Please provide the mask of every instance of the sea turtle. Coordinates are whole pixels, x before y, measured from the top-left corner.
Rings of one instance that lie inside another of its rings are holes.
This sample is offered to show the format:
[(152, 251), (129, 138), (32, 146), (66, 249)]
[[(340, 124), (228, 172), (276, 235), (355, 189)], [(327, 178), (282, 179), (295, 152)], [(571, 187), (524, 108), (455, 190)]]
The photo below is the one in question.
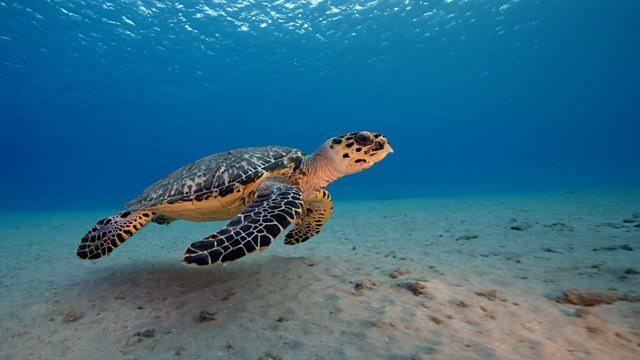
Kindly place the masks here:
[(127, 203), (125, 211), (101, 220), (82, 238), (76, 254), (83, 259), (97, 259), (110, 253), (150, 222), (167, 224), (177, 219), (195, 221), (231, 220), (223, 229), (199, 241), (192, 243), (185, 251), (184, 260), (187, 264), (206, 265), (236, 260), (258, 249), (265, 249), (283, 231), (290, 225), (294, 225), (285, 238), (285, 244), (292, 245), (303, 242), (318, 234), (333, 212), (333, 204), (326, 186), (340, 177), (367, 169), (393, 151), (383, 134), (361, 131), (329, 138), (315, 153), (306, 156), (299, 150), (287, 147), (273, 146), (244, 148), (211, 155), (179, 169), (145, 189), (140, 196)]

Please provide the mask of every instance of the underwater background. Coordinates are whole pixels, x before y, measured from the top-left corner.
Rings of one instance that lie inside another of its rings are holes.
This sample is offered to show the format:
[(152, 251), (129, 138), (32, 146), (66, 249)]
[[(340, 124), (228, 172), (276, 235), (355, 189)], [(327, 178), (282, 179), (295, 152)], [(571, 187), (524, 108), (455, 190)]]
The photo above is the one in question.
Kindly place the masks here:
[(243, 146), (270, 145), (294, 146), (310, 153), (332, 135), (363, 129), (385, 132), (396, 152), (366, 173), (344, 179), (331, 186), (335, 199), (429, 197), (445, 195), (632, 187), (640, 185), (639, 105), (640, 1), (577, 0), (293, 1), (103, 1), (4, 1), (0, 1), (0, 144), (2, 210), (118, 208), (152, 182), (178, 167), (209, 154)]
[[(436, 360), (481, 359), (638, 360), (640, 337), (640, 0), (309, 0), (204, 0), (0, 0), (0, 349), (0, 359), (235, 359), (262, 360), (335, 359)], [(223, 228), (228, 221), (133, 225), (113, 236), (113, 220), (133, 218), (121, 208), (150, 184), (182, 166), (207, 155), (245, 146), (278, 145), (295, 147), (310, 153), (332, 136), (361, 130), (384, 133), (395, 151), (367, 171), (340, 179), (328, 187), (336, 207), (320, 234), (290, 247), (280, 239), (226, 265), (188, 267), (182, 262), (185, 250)], [(134, 232), (140, 230), (112, 253), (97, 260), (83, 260), (76, 252), (107, 233), (111, 250)]]

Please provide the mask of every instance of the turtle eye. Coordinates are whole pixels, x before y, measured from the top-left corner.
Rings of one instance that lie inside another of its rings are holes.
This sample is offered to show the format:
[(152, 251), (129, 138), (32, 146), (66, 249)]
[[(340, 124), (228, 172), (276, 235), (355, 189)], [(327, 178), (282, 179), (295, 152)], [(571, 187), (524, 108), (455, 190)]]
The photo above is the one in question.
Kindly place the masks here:
[(355, 140), (356, 144), (360, 146), (368, 146), (372, 144), (374, 140), (371, 134), (370, 134), (366, 132), (361, 132), (356, 135)]

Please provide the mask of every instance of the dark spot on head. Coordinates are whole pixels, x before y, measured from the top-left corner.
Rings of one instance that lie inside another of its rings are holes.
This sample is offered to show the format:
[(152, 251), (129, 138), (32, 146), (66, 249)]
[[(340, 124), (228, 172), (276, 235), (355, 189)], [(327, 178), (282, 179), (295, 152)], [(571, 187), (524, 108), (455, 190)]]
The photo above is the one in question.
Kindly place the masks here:
[(385, 143), (383, 141), (379, 140), (380, 141), (376, 141), (374, 145), (371, 149), (371, 151), (378, 151), (383, 149), (385, 145)]
[(364, 159), (358, 159), (354, 162), (359, 163), (366, 162), (366, 160)]
[(333, 144), (339, 144), (343, 141), (339, 138), (333, 138), (332, 141)]
[(373, 138), (370, 133), (365, 132), (361, 132), (356, 135), (355, 140), (356, 143), (361, 146), (367, 146), (372, 144), (374, 139)]
[(375, 140), (376, 139), (382, 136), (383, 135), (378, 133), (374, 135)]
[(363, 149), (359, 147), (354, 150), (357, 152), (359, 152)]
[(350, 142), (346, 144), (345, 147), (350, 148), (354, 146), (354, 143), (352, 142)]
[(351, 156), (347, 153), (344, 153), (343, 156), (343, 158), (348, 158)]

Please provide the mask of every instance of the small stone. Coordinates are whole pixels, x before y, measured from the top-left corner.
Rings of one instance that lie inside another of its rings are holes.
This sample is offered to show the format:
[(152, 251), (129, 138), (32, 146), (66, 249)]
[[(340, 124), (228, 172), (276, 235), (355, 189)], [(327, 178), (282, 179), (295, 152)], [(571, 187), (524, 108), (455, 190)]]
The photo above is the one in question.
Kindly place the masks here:
[(533, 225), (527, 222), (523, 222), (521, 223), (512, 225), (510, 228), (511, 230), (520, 231), (524, 231), (530, 229)]
[(473, 234), (467, 234), (469, 235), (464, 235), (457, 238), (456, 241), (463, 240), (467, 241), (471, 240), (476, 239), (480, 236), (479, 235)]
[(618, 246), (605, 246), (607, 247), (593, 248), (592, 251), (613, 251), (618, 249)]
[(612, 228), (617, 229), (625, 228), (625, 224), (615, 223), (606, 222), (596, 226), (599, 226), (597, 227), (603, 226)]
[(582, 308), (577, 308), (574, 312), (575, 316), (581, 318), (585, 318), (591, 315), (591, 313), (589, 310)]
[(64, 314), (62, 321), (64, 323), (69, 323), (74, 322), (80, 319), (81, 317), (78, 313), (72, 310)]
[(355, 251), (357, 249), (356, 246), (352, 246), (352, 249), (350, 250)]
[(372, 281), (366, 281), (362, 282), (356, 282), (354, 286), (355, 291), (369, 290), (373, 290), (376, 285), (377, 287), (377, 283)]
[(427, 287), (424, 283), (416, 281), (404, 284), (404, 287), (414, 294), (416, 296), (427, 294)]
[(394, 279), (398, 278), (398, 277), (406, 275), (410, 273), (410, 270), (402, 268), (398, 268), (396, 269), (390, 273), (389, 272), (389, 277), (393, 278)]
[(620, 249), (622, 250), (629, 251), (633, 251), (634, 249), (631, 245), (627, 244), (622, 244), (624, 245), (615, 245), (597, 248), (594, 248), (591, 250), (596, 251), (612, 251)]
[(475, 292), (476, 295), (483, 297), (491, 301), (494, 301), (498, 298), (498, 294), (497, 290), (493, 289), (492, 290), (482, 291)]
[(554, 230), (562, 232), (568, 232), (573, 231), (573, 227), (564, 223), (560, 222), (557, 222), (549, 224), (543, 226), (545, 227)]
[(460, 300), (456, 302), (456, 306), (463, 308), (468, 308), (469, 306), (469, 304), (463, 300)]
[(216, 314), (212, 313), (211, 313), (205, 310), (204, 310), (199, 313), (198, 318), (199, 322), (208, 322), (216, 320), (214, 315)]
[(235, 295), (237, 294), (234, 292), (227, 292), (222, 298), (223, 301), (227, 301), (228, 300)]
[(545, 252), (554, 253), (558, 253), (560, 252), (550, 247), (544, 247), (543, 250)]
[(174, 349), (174, 356), (181, 356), (186, 349), (184, 347), (180, 346)]
[(625, 270), (624, 273), (630, 275), (636, 275), (640, 274), (640, 271), (636, 270), (633, 268), (629, 268)]
[(614, 290), (599, 291), (587, 290), (579, 290), (574, 289), (563, 291), (560, 296), (556, 297), (556, 302), (582, 306), (594, 306), (602, 304), (611, 304), (618, 301), (640, 302), (640, 297), (625, 293), (621, 293)]
[(388, 321), (377, 320), (379, 321), (370, 322), (371, 326), (382, 329), (389, 330), (395, 329), (399, 326), (393, 321)]
[(289, 321), (289, 319), (285, 317), (281, 316), (277, 318), (276, 321), (280, 323), (287, 322)]
[(438, 325), (442, 324), (443, 322), (443, 320), (438, 317), (434, 316), (429, 316), (430, 320), (434, 323)]
[(636, 221), (636, 219), (631, 218), (629, 219), (623, 219), (622, 222), (628, 224), (635, 223)]
[(593, 326), (586, 326), (587, 331), (592, 334), (597, 335), (599, 335), (604, 334), (604, 330), (601, 329), (597, 327)]
[(265, 352), (259, 359), (260, 360), (280, 360), (283, 359), (279, 356), (275, 354), (273, 354), (269, 352)]
[(133, 334), (133, 336), (143, 338), (151, 338), (155, 337), (155, 334), (156, 330), (152, 328), (151, 328), (140, 331), (139, 331)]
[(626, 334), (619, 332), (615, 332), (614, 335), (618, 338), (624, 341), (628, 342), (632, 342), (632, 341)]

